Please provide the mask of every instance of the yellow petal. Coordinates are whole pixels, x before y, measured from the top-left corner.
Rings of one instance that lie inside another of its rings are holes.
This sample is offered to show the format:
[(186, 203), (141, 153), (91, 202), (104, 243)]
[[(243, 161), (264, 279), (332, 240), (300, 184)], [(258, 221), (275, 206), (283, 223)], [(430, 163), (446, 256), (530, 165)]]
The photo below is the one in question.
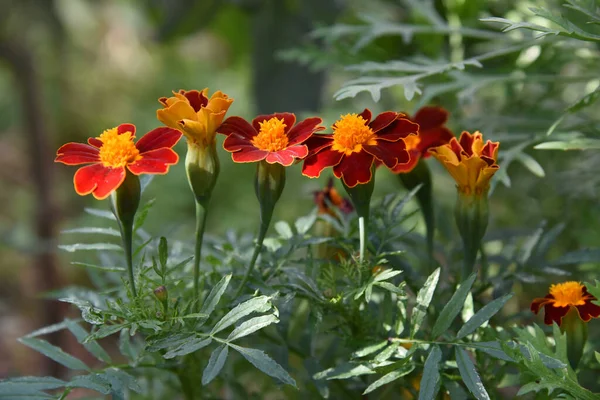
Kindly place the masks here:
[(197, 118), (196, 114), (193, 109), (188, 102), (180, 101), (176, 101), (170, 106), (166, 108), (157, 110), (157, 119), (167, 126), (172, 128), (181, 130), (178, 122), (185, 119), (192, 120), (196, 120)]

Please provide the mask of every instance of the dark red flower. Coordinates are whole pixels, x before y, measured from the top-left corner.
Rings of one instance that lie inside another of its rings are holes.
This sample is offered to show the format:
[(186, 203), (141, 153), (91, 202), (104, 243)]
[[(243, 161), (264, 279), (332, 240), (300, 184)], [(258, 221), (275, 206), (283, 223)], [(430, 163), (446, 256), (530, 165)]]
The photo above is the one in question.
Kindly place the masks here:
[(295, 125), (296, 119), (294, 113), (274, 113), (276, 114), (258, 116), (250, 123), (239, 117), (235, 116), (227, 118), (219, 128), (218, 132), (227, 135), (223, 145), (224, 149), (232, 154), (233, 161), (240, 163), (255, 162), (264, 160), (270, 164), (278, 163), (284, 166), (289, 166), (297, 159), (304, 159), (308, 154), (308, 149), (305, 143), (315, 132), (326, 129), (319, 124), (323, 121), (319, 118), (308, 118)]
[(410, 161), (405, 164), (399, 164), (391, 170), (396, 173), (406, 173), (412, 171), (422, 157), (426, 158), (430, 156), (428, 150), (448, 143), (455, 136), (448, 128), (444, 126), (448, 119), (449, 113), (443, 107), (428, 106), (420, 108), (413, 118), (408, 117), (411, 121), (416, 122), (419, 126), (419, 132), (417, 136), (410, 136), (405, 139), (407, 149), (410, 154)]
[(331, 206), (338, 208), (342, 213), (347, 214), (351, 213), (354, 209), (349, 199), (342, 197), (334, 186), (333, 178), (330, 178), (326, 187), (322, 190), (314, 192), (314, 201), (318, 208), (320, 214), (328, 214), (335, 217), (335, 213), (332, 211)]
[(333, 126), (333, 135), (315, 135), (307, 141), (310, 152), (304, 163), (302, 174), (312, 178), (319, 177), (324, 168), (333, 167), (334, 176), (343, 180), (344, 184), (351, 188), (359, 184), (368, 183), (372, 178), (372, 166), (376, 159), (391, 169), (400, 164), (404, 164), (410, 162), (410, 156), (406, 149), (405, 138), (418, 132), (418, 125), (408, 120), (401, 114), (394, 112), (383, 112), (371, 121), (371, 112), (367, 108), (360, 114), (349, 114), (342, 116)]
[(573, 308), (577, 309), (578, 314), (582, 321), (587, 322), (592, 318), (596, 318), (600, 317), (600, 306), (593, 304), (592, 301), (598, 300), (587, 291), (587, 287), (575, 281), (564, 282), (564, 283), (550, 285), (550, 293), (543, 298), (537, 298), (533, 300), (530, 307), (532, 312), (537, 314), (543, 306), (545, 311), (544, 320), (545, 324), (550, 325), (555, 322), (560, 326), (563, 317)]
[(86, 195), (92, 193), (95, 198), (102, 199), (107, 197), (122, 184), (126, 176), (126, 168), (135, 175), (146, 174), (167, 174), (170, 165), (176, 164), (178, 160), (178, 155), (172, 148), (180, 138), (182, 134), (175, 129), (163, 127), (152, 130), (141, 138), (137, 143), (132, 142), (135, 136), (135, 126), (131, 124), (122, 124), (117, 127), (104, 131), (99, 137), (87, 139), (89, 144), (77, 143), (67, 143), (58, 149), (55, 161), (68, 165), (92, 164), (75, 171), (74, 184), (76, 192), (80, 195)]

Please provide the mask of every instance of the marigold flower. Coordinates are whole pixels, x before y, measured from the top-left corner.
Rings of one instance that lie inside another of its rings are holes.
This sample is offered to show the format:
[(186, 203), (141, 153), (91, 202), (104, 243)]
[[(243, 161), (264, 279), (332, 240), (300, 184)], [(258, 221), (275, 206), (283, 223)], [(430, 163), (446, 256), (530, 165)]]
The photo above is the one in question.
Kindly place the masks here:
[(314, 199), (316, 206), (317, 204), (319, 214), (327, 214), (335, 217), (335, 214), (331, 208), (331, 206), (338, 208), (342, 213), (347, 214), (351, 213), (353, 211), (353, 207), (350, 201), (346, 198), (342, 197), (336, 189), (335, 190), (333, 179), (330, 178), (325, 188), (322, 190), (314, 192)]
[(542, 298), (537, 298), (533, 300), (530, 307), (532, 312), (537, 314), (543, 306), (545, 312), (544, 319), (544, 323), (551, 326), (554, 321), (560, 326), (563, 318), (572, 308), (576, 309), (580, 319), (585, 322), (589, 322), (591, 318), (596, 318), (600, 317), (600, 306), (593, 304), (592, 301), (598, 300), (587, 291), (587, 287), (576, 281), (569, 281), (558, 284), (552, 284), (549, 290), (549, 294)]
[(448, 144), (454, 135), (445, 125), (450, 114), (443, 107), (427, 106), (418, 110), (414, 117), (407, 116), (407, 118), (419, 125), (419, 130), (418, 135), (412, 135), (405, 138), (406, 148), (410, 155), (410, 161), (405, 164), (399, 164), (391, 170), (395, 173), (407, 173), (414, 169), (421, 158), (426, 158), (430, 156), (428, 149)]
[(283, 166), (290, 166), (297, 159), (304, 159), (308, 154), (308, 149), (305, 143), (315, 132), (325, 129), (321, 126), (322, 120), (318, 118), (308, 118), (297, 124), (295, 115), (291, 113), (276, 113), (268, 115), (262, 115), (253, 119), (251, 124), (239, 117), (235, 116), (227, 118), (217, 132), (227, 135), (222, 147), (232, 154), (233, 161), (239, 163), (257, 162), (264, 160), (271, 165), (277, 163)]
[(432, 155), (441, 162), (450, 174), (456, 180), (458, 190), (465, 195), (480, 195), (487, 192), (489, 189), (490, 180), (500, 166), (496, 165), (499, 143), (488, 141), (484, 144), (482, 134), (478, 131), (473, 134), (463, 131), (459, 140), (452, 138), (449, 143), (429, 150)]
[(178, 92), (173, 92), (174, 96), (169, 98), (165, 97), (160, 98), (159, 102), (163, 105), (163, 109), (157, 110), (157, 118), (167, 126), (177, 129), (183, 133), (190, 142), (198, 144), (204, 147), (214, 142), (217, 129), (222, 122), (233, 100), (223, 93), (219, 91), (215, 92), (210, 98), (207, 97), (208, 91), (208, 87), (201, 91), (193, 90), (189, 91), (181, 90)]
[(74, 185), (76, 192), (80, 195), (86, 195), (92, 193), (96, 199), (105, 199), (124, 182), (126, 175), (126, 169), (135, 175), (146, 174), (167, 174), (170, 165), (176, 164), (178, 160), (178, 154), (171, 149), (181, 137), (181, 133), (174, 129), (163, 127), (152, 130), (135, 143), (133, 141), (135, 134), (135, 126), (131, 124), (122, 124), (117, 127), (105, 130), (98, 138), (88, 138), (88, 144), (78, 143), (67, 143), (58, 149), (55, 161), (68, 165), (92, 164), (78, 169), (74, 176)]
[(377, 159), (391, 169), (400, 164), (407, 164), (410, 160), (410, 156), (406, 149), (405, 138), (418, 132), (418, 125), (405, 118), (403, 114), (392, 112), (386, 112), (379, 114), (373, 121), (371, 111), (366, 109), (360, 114), (350, 114), (344, 115), (332, 126), (333, 134), (329, 135), (315, 135), (306, 142), (311, 152), (304, 162), (302, 174), (312, 178), (319, 177), (324, 168), (333, 167), (334, 176), (342, 179), (345, 185), (350, 188), (370, 182), (372, 178), (372, 165)]

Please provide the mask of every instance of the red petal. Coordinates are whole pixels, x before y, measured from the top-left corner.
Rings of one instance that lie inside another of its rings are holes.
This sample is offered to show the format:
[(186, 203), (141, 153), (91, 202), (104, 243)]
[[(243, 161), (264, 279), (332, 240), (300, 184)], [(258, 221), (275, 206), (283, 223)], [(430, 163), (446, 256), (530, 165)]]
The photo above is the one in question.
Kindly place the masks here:
[(378, 115), (373, 121), (368, 124), (372, 131), (376, 133), (381, 130), (388, 126), (398, 118), (398, 113), (389, 111), (388, 112), (384, 112)]
[(292, 165), (295, 159), (298, 158), (302, 159), (308, 154), (308, 150), (305, 145), (298, 145), (276, 152), (270, 152), (267, 156), (265, 160), (270, 164), (278, 163), (286, 167)]
[(410, 162), (410, 156), (403, 140), (399, 140), (395, 142), (378, 141), (376, 146), (363, 145), (364, 150), (384, 163), (388, 168), (392, 169), (399, 163), (404, 164)]
[(376, 133), (378, 138), (387, 141), (396, 141), (402, 138), (404, 138), (412, 134), (417, 134), (419, 129), (419, 125), (405, 118), (397, 119), (391, 124)]
[(178, 141), (183, 134), (178, 130), (166, 127), (160, 127), (149, 132), (139, 139), (136, 144), (137, 149), (142, 153), (148, 152), (162, 148), (172, 148)]
[(442, 127), (446, 123), (448, 119), (449, 115), (448, 111), (441, 107), (430, 106), (426, 107), (423, 107), (417, 111), (416, 115), (411, 119), (415, 122), (418, 123), (421, 129), (421, 132), (436, 128)]
[(80, 168), (75, 174), (74, 179), (74, 184), (76, 192), (81, 195), (85, 195), (92, 193), (95, 198), (101, 200), (109, 196), (113, 191), (119, 187), (126, 177), (125, 168), (108, 168), (99, 163)]
[(600, 318), (600, 306), (596, 305), (591, 302), (593, 300), (586, 300), (585, 304), (581, 306), (576, 306), (581, 319), (585, 322), (588, 322), (592, 318)]
[(372, 115), (371, 111), (367, 108), (365, 108), (363, 112), (358, 115), (362, 117), (362, 118), (366, 120), (366, 124), (369, 124), (371, 121)]
[(266, 115), (260, 115), (253, 119), (252, 125), (257, 132), (261, 131), (259, 123), (269, 120), (273, 118), (283, 119), (286, 126), (285, 130), (286, 134), (294, 126), (296, 119), (295, 115), (293, 113), (289, 113), (277, 113)]
[(571, 307), (569, 306), (561, 307), (557, 307), (552, 303), (546, 303), (544, 307), (545, 316), (544, 317), (544, 323), (547, 325), (552, 325), (555, 321), (560, 327), (562, 319), (569, 311)]
[(128, 165), (129, 170), (136, 175), (145, 174), (165, 174), (168, 172), (169, 166), (177, 163), (179, 159), (178, 154), (170, 148), (165, 147), (145, 152), (141, 154), (142, 158), (133, 163)]
[(291, 146), (305, 142), (314, 132), (320, 131), (326, 128), (322, 126), (318, 126), (322, 123), (322, 118), (318, 118), (308, 118), (302, 121), (292, 128), (288, 133), (288, 145)]
[(333, 135), (327, 135), (315, 134), (303, 143), (308, 147), (310, 154), (314, 154), (319, 152), (325, 148), (332, 145)]
[(197, 90), (193, 90), (189, 91), (180, 90), (179, 94), (183, 94), (186, 97), (194, 111), (197, 112), (203, 107), (204, 107), (208, 104), (208, 100), (205, 95), (201, 92)]
[(102, 146), (103, 142), (97, 138), (91, 137), (92, 138), (88, 138), (88, 144), (97, 148), (99, 148)]
[(132, 133), (132, 137), (135, 136), (136, 129), (135, 125), (127, 123), (126, 124), (122, 124), (117, 127), (117, 130), (118, 134), (122, 134), (127, 132), (131, 132)]
[(239, 163), (244, 163), (255, 162), (263, 160), (269, 155), (269, 152), (258, 149), (252, 146), (249, 146), (244, 148), (239, 151), (232, 153), (232, 161)]
[(409, 151), (410, 156), (410, 160), (408, 162), (404, 163), (399, 162), (392, 170), (395, 173), (407, 173), (411, 171), (415, 168), (421, 157), (421, 152), (414, 150)]
[(429, 156), (428, 152), (429, 148), (437, 147), (449, 143), (454, 136), (450, 130), (444, 127), (432, 128), (434, 129), (424, 130), (422, 128), (419, 134), (420, 141), (417, 147), (418, 149), (425, 158)]
[(55, 162), (60, 162), (67, 165), (76, 165), (99, 162), (99, 149), (86, 144), (78, 143), (68, 143), (58, 148), (57, 155)]
[(535, 298), (532, 302), (530, 306), (531, 311), (535, 314), (539, 314), (538, 313), (541, 307), (555, 299), (549, 294), (542, 298)]
[(302, 170), (302, 174), (308, 177), (315, 178), (319, 177), (323, 169), (334, 166), (338, 165), (341, 161), (344, 155), (343, 153), (329, 149), (327, 149), (311, 155), (305, 159)]
[(341, 178), (348, 187), (352, 188), (359, 184), (364, 184), (369, 182), (372, 178), (372, 165), (374, 161), (374, 157), (368, 153), (362, 151), (360, 152), (353, 153), (349, 156), (345, 156), (338, 165), (333, 168), (334, 175), (339, 178)]
[(246, 137), (250, 139), (257, 135), (258, 133), (247, 121), (242, 118), (235, 116), (233, 116), (226, 119), (217, 130), (221, 134), (229, 135), (235, 133), (241, 136)]
[(223, 147), (226, 151), (231, 152), (236, 152), (248, 147), (252, 148), (250, 150), (255, 148), (250, 139), (244, 136), (241, 136), (237, 134), (231, 134), (225, 138), (223, 143)]
[(462, 148), (469, 157), (473, 155), (473, 151), (472, 148), (474, 141), (474, 135), (471, 135), (469, 132), (463, 131), (460, 136), (459, 140), (459, 144), (460, 144)]

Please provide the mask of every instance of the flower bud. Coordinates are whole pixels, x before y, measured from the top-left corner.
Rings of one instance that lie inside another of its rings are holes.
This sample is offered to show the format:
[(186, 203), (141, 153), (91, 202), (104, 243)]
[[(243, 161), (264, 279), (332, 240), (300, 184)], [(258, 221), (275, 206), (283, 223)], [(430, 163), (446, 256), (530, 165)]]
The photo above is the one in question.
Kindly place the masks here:
[(167, 288), (163, 285), (162, 285), (158, 287), (153, 291), (153, 292), (155, 296), (161, 303), (164, 311), (166, 312), (168, 308), (168, 292)]
[(207, 205), (217, 180), (220, 170), (220, 165), (216, 149), (216, 142), (214, 141), (205, 147), (188, 140), (188, 149), (185, 162), (186, 172), (189, 184), (197, 202), (205, 206)]
[(139, 206), (141, 197), (141, 187), (139, 178), (128, 170), (126, 170), (126, 176), (123, 182), (111, 195), (111, 205), (114, 213), (120, 225), (129, 225), (133, 223), (135, 215)]
[(255, 192), (260, 205), (261, 215), (261, 226), (268, 226), (273, 213), (274, 208), (282, 193), (286, 180), (285, 171), (285, 167), (278, 163), (270, 164), (263, 160), (257, 163), (257, 171), (255, 183)]

